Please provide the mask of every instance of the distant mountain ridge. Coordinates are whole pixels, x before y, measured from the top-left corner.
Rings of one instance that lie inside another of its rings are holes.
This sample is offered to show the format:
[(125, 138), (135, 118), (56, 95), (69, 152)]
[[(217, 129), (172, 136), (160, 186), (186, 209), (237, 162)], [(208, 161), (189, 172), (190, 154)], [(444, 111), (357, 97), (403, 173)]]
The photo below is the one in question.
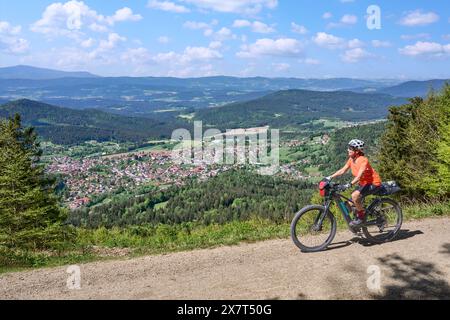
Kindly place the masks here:
[(38, 133), (45, 139), (58, 144), (74, 144), (89, 140), (106, 141), (129, 141), (136, 142), (147, 141), (150, 139), (170, 138), (172, 130), (180, 126), (174, 121), (169, 123), (150, 119), (127, 117), (109, 113), (93, 109), (83, 110), (83, 111), (60, 107), (25, 99), (21, 99), (4, 104), (0, 106), (0, 118), (5, 118), (10, 117), (17, 113), (21, 115), (24, 125), (35, 127)]
[(384, 80), (376, 81), (345, 78), (327, 79), (267, 78), (260, 77), (244, 78), (221, 76), (216, 77), (194, 78), (148, 77), (116, 77), (82, 78), (47, 79), (40, 80), (32, 79), (0, 79), (0, 98), (7, 100), (15, 100), (23, 98), (41, 101), (46, 103), (79, 109), (94, 108), (123, 115), (142, 116), (152, 117), (155, 111), (164, 110), (180, 110), (192, 108), (198, 109), (252, 100), (280, 90), (297, 89), (320, 91), (351, 90), (356, 87), (367, 87), (380, 89), (392, 84), (392, 80)]
[(71, 72), (42, 68), (35, 67), (23, 65), (16, 66), (0, 68), (0, 79), (18, 79), (41, 80), (55, 79), (66, 78), (99, 78), (99, 76), (92, 74), (88, 72)]

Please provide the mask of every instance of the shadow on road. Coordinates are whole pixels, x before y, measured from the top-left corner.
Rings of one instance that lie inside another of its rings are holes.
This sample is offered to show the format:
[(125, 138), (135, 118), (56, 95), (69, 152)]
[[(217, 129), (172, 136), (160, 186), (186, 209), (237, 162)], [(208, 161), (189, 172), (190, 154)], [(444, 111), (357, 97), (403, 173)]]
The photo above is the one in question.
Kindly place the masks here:
[[(394, 240), (388, 241), (390, 242), (394, 242), (408, 239), (414, 237), (414, 236), (424, 234), (423, 232), (419, 230), (412, 231), (405, 229), (407, 230), (400, 230), (398, 234), (395, 238)], [(367, 247), (378, 245), (383, 245), (383, 243), (379, 244), (373, 243), (364, 238), (356, 238), (360, 240), (356, 242), (360, 244)]]
[(392, 278), (398, 283), (385, 286), (382, 294), (372, 295), (374, 299), (398, 300), (413, 299), (450, 299), (450, 287), (445, 279), (445, 275), (436, 268), (435, 264), (417, 260), (409, 260), (397, 254), (393, 254), (382, 258), (377, 258), (384, 269), (390, 270)]
[(441, 251), (438, 253), (450, 255), (450, 243), (446, 243), (448, 244), (444, 244), (442, 247), (442, 251)]
[[(326, 251), (345, 248), (355, 243), (357, 243), (363, 246), (367, 246), (368, 247), (378, 245), (382, 245), (384, 244), (379, 244), (373, 243), (364, 238), (356, 237), (353, 238), (347, 241), (335, 242), (329, 245), (329, 246), (326, 250)], [(423, 234), (423, 232), (419, 230), (412, 231), (408, 230), (401, 230), (395, 239), (389, 242), (394, 242), (408, 239), (417, 235)], [(448, 244), (447, 253), (450, 254), (450, 244)]]
[(338, 249), (339, 249), (352, 245), (354, 242), (351, 240), (346, 241), (336, 242), (329, 245), (326, 250), (327, 251)]

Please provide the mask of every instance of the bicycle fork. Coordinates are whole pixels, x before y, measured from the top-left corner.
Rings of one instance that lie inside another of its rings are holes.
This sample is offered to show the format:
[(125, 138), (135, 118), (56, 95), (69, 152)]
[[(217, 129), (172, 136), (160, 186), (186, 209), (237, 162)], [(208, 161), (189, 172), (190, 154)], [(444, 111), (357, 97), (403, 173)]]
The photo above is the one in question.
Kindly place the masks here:
[(323, 222), (329, 210), (331, 204), (331, 200), (328, 200), (325, 204), (325, 209), (321, 214), (317, 216), (314, 223), (314, 227), (315, 231), (320, 231), (320, 230), (322, 227)]

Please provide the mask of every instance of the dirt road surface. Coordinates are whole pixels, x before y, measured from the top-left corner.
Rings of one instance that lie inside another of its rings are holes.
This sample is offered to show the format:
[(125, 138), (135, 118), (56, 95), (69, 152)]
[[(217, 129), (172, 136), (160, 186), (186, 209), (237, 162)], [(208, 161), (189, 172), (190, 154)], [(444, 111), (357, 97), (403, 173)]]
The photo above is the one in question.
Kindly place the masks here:
[(244, 299), (407, 299), (411, 298), (428, 299), (450, 299), (450, 218), (438, 218), (404, 223), (399, 239), (393, 242), (381, 245), (369, 245), (364, 242), (349, 241), (354, 237), (350, 232), (339, 232), (330, 250), (318, 253), (301, 253), (290, 240), (275, 240), (224, 247), (114, 261), (89, 263), (80, 265), (81, 289), (68, 289), (67, 282), (69, 275), (67, 266), (0, 275), (0, 299)]

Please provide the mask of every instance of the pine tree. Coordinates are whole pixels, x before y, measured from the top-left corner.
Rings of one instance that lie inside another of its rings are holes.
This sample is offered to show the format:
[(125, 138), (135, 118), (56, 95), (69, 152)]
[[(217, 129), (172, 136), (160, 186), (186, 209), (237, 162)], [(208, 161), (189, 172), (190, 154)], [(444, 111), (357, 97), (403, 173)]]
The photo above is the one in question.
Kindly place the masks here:
[(448, 175), (450, 156), (449, 150), (450, 106), (450, 85), (446, 85), (441, 93), (431, 93), (427, 99), (416, 98), (412, 99), (410, 104), (399, 107), (395, 107), (390, 110), (389, 121), (386, 132), (382, 138), (380, 157), (380, 172), (384, 180), (395, 179), (409, 195), (418, 198), (426, 196), (432, 197), (439, 196), (447, 197), (449, 193), (448, 184)]
[(446, 196), (450, 198), (450, 124), (446, 125), (448, 126), (443, 127), (443, 133), (442, 140), (439, 145), (438, 152), (438, 158), (440, 161), (436, 163), (437, 169), (437, 178), (439, 182), (435, 191), (437, 194)]
[(52, 181), (45, 177), (44, 169), (39, 163), (41, 152), (36, 134), (32, 128), (22, 129), (20, 116), (16, 114), (14, 118), (0, 121), (0, 247), (27, 249), (48, 248), (64, 242), (69, 236), (68, 229), (62, 225), (67, 217), (66, 212), (59, 208), (56, 199), (53, 195)]
[(433, 161), (433, 167), (435, 171), (435, 174), (425, 178), (424, 181), (427, 187), (427, 194), (431, 196), (438, 196), (446, 198), (450, 197), (450, 85), (446, 85), (442, 94), (438, 102), (439, 104), (438, 109), (442, 109), (442, 114), (438, 119), (439, 126), (440, 140), (437, 145), (436, 157)]

